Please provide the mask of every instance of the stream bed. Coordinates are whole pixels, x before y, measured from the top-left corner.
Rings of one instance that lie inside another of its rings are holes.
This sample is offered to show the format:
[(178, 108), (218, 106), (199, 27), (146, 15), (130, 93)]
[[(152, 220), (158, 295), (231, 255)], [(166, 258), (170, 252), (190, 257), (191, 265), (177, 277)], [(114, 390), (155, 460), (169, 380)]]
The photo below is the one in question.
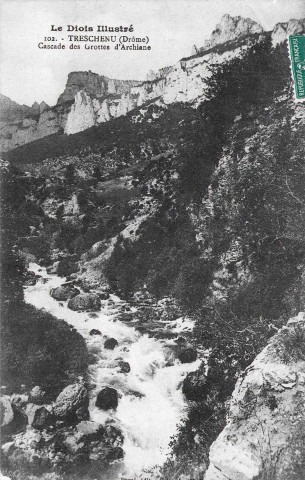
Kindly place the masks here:
[[(124, 459), (118, 463), (106, 479), (135, 478), (158, 478), (158, 469), (164, 462), (169, 451), (169, 443), (172, 436), (176, 434), (178, 425), (184, 417), (187, 405), (181, 390), (182, 381), (188, 373), (197, 369), (200, 363), (199, 359), (191, 363), (182, 363), (174, 357), (173, 351), (175, 344), (175, 339), (159, 339), (139, 332), (131, 323), (127, 324), (117, 319), (119, 307), (123, 302), (115, 295), (110, 295), (110, 301), (102, 301), (102, 306), (99, 312), (77, 312), (69, 309), (66, 302), (59, 302), (50, 296), (50, 290), (64, 284), (67, 279), (48, 274), (45, 268), (32, 263), (28, 269), (41, 277), (37, 284), (25, 288), (25, 301), (39, 309), (44, 309), (59, 320), (64, 320), (75, 328), (85, 339), (89, 353), (94, 356), (95, 361), (89, 367), (90, 408), (90, 419), (103, 425), (110, 422), (122, 430), (124, 437)], [(105, 385), (115, 388), (120, 395), (117, 410), (102, 411), (95, 406), (96, 395)], [(178, 334), (185, 329), (191, 328), (190, 320), (179, 319), (174, 330)], [(112, 350), (104, 349), (104, 343), (107, 338), (115, 338), (119, 345)], [(121, 361), (130, 364), (130, 373), (122, 372), (120, 366)], [(89, 335), (92, 329), (100, 330), (101, 335)]]

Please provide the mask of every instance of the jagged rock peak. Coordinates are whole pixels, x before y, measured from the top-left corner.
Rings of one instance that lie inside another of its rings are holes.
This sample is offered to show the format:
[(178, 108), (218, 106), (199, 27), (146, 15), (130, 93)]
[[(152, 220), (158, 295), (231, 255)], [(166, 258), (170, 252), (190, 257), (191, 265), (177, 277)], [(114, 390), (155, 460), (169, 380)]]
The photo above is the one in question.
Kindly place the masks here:
[(65, 89), (58, 99), (57, 104), (73, 100), (76, 94), (81, 90), (85, 91), (89, 95), (96, 97), (102, 97), (108, 94), (122, 94), (130, 91), (132, 87), (137, 85), (142, 82), (130, 80), (122, 80), (110, 79), (105, 76), (101, 76), (89, 70), (90, 71), (78, 71), (69, 73)]
[(272, 32), (272, 40), (273, 46), (275, 46), (280, 43), (281, 43), (287, 39), (287, 36), (291, 35), (304, 34), (305, 32), (305, 18), (297, 20), (292, 18), (289, 22), (281, 22), (276, 24)]
[(222, 43), (235, 39), (239, 37), (248, 35), (256, 33), (260, 33), (264, 31), (263, 27), (258, 23), (249, 18), (245, 18), (238, 16), (233, 17), (228, 14), (224, 14), (221, 19), (220, 23), (216, 25), (216, 29), (212, 32), (211, 37), (207, 42), (210, 42), (211, 47), (216, 45)]
[(34, 113), (35, 112), (39, 113), (39, 106), (38, 102), (35, 101), (32, 105), (31, 107), (31, 111)]
[(0, 119), (2, 119), (10, 121), (19, 120), (23, 118), (30, 110), (30, 107), (26, 105), (21, 105), (13, 101), (8, 97), (2, 94), (0, 94)]
[(44, 112), (46, 110), (50, 108), (48, 104), (46, 102), (42, 101), (39, 105), (39, 110), (40, 114)]
[(43, 101), (39, 104), (35, 101), (31, 107), (25, 105), (21, 105), (13, 101), (8, 97), (4, 95), (0, 94), (0, 119), (7, 121), (20, 121), (28, 115), (39, 115), (49, 108), (51, 108)]
[(172, 66), (167, 66), (169, 67), (164, 67), (156, 71), (156, 72), (152, 70), (149, 71), (146, 77), (146, 81), (153, 81), (164, 78), (171, 72), (173, 68)]
[(245, 37), (252, 34), (258, 33), (262, 33), (264, 30), (262, 26), (258, 23), (249, 18), (245, 18), (238, 16), (233, 17), (228, 14), (224, 14), (221, 19), (220, 23), (216, 25), (216, 26), (212, 33), (210, 38), (204, 41), (203, 46), (198, 48), (196, 45), (193, 45), (191, 52), (192, 56), (205, 51), (215, 46), (240, 37)]
[(46, 110), (50, 108), (46, 103), (47, 102), (42, 101), (39, 105), (39, 103), (35, 101), (32, 105), (28, 113), (31, 115), (39, 115), (43, 113)]

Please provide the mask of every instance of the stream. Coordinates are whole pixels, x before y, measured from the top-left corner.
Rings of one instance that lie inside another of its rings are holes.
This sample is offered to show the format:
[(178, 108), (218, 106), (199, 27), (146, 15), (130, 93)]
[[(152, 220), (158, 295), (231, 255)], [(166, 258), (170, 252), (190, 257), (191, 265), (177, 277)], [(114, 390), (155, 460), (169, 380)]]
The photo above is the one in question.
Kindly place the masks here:
[[(89, 353), (95, 354), (96, 362), (89, 366), (90, 402), (89, 411), (91, 420), (103, 424), (107, 421), (111, 421), (121, 429), (124, 435), (124, 458), (117, 467), (115, 476), (111, 475), (112, 479), (131, 478), (147, 478), (151, 480), (158, 477), (158, 467), (162, 466), (169, 451), (169, 443), (172, 436), (176, 434), (178, 425), (184, 417), (187, 405), (181, 390), (182, 381), (188, 373), (197, 369), (200, 363), (199, 359), (194, 362), (182, 364), (173, 355), (174, 339), (156, 339), (140, 333), (130, 323), (126, 324), (116, 319), (122, 301), (115, 295), (110, 296), (111, 301), (103, 300), (101, 310), (93, 314), (73, 311), (67, 308), (67, 302), (59, 302), (50, 296), (50, 290), (64, 284), (66, 279), (47, 273), (45, 268), (32, 263), (28, 269), (41, 277), (36, 284), (25, 288), (25, 301), (39, 309), (43, 309), (60, 320), (64, 320), (73, 326), (85, 339)], [(120, 396), (117, 410), (102, 411), (95, 406), (95, 400), (98, 392), (105, 386), (110, 386), (116, 389)], [(113, 337), (118, 341), (118, 346), (113, 350), (106, 350), (103, 346), (105, 339)], [(174, 331), (178, 334), (184, 329), (190, 328), (189, 321), (179, 320)], [(120, 371), (119, 361), (129, 362), (131, 372), (125, 373)], [(88, 333), (93, 329), (98, 329), (102, 334), (92, 336)]]

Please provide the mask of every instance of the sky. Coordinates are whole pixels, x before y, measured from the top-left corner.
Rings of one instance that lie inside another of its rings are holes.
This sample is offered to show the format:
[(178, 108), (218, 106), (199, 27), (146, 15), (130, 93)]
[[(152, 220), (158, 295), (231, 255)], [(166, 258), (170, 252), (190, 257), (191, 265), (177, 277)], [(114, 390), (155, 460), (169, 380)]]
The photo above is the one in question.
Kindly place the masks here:
[[(287, 21), (292, 18), (305, 18), (305, 0), (64, 0), (2, 0), (0, 4), (0, 92), (18, 103), (30, 105), (35, 101), (45, 101), (50, 105), (54, 105), (65, 86), (68, 74), (72, 71), (91, 71), (111, 78), (145, 80), (148, 70), (155, 70), (176, 63), (180, 58), (190, 55), (193, 44), (201, 46), (225, 13), (235, 16), (249, 17), (258, 22), (267, 30), (271, 30), (277, 22)], [(86, 34), (103, 35), (96, 32), (96, 25), (121, 26), (133, 26), (134, 31), (123, 35), (149, 38), (150, 51), (118, 51), (113, 49), (113, 43), (111, 50), (83, 50), (84, 42), (81, 50), (69, 49), (68, 35), (85, 35), (85, 32), (67, 32), (67, 25), (93, 26), (95, 31)], [(44, 37), (56, 35), (57, 42), (67, 45), (65, 50), (38, 49), (38, 43), (43, 42)], [(51, 25), (64, 27), (62, 32), (51, 32)]]

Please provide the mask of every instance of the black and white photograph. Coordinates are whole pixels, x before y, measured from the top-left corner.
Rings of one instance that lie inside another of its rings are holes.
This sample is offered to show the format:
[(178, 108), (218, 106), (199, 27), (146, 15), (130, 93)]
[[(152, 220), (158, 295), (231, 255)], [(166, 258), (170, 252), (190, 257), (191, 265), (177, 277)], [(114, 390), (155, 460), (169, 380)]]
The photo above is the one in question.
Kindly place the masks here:
[(1, 427), (0, 480), (305, 480), (305, 0), (2, 0), (0, 6), (0, 259), (1, 340), (0, 415)]

